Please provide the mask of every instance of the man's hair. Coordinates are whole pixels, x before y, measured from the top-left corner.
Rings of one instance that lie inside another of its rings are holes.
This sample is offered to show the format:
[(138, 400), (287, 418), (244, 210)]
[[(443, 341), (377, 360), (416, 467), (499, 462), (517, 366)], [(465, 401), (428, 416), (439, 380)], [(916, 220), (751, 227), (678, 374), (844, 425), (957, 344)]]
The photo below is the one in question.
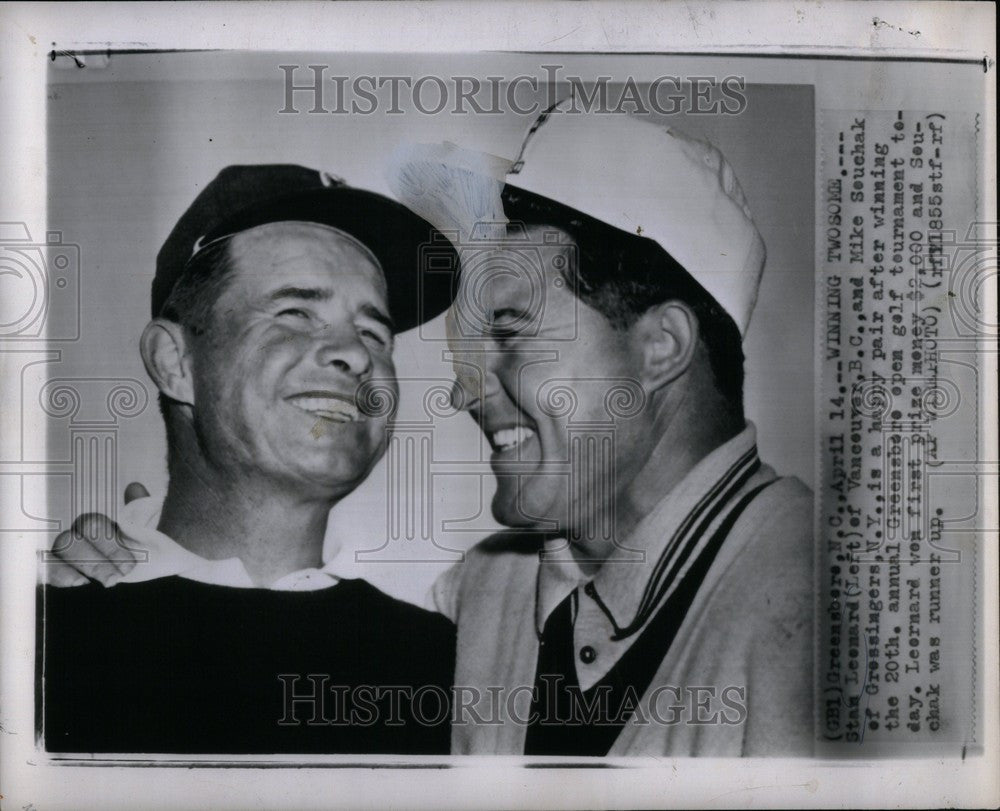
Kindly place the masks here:
[[(163, 305), (159, 317), (175, 322), (183, 326), (194, 336), (202, 336), (211, 328), (215, 313), (215, 305), (225, 288), (233, 267), (229, 246), (230, 239), (223, 239), (198, 252), (185, 268), (172, 289)], [(170, 431), (168, 415), (169, 398), (160, 393), (159, 398), (160, 410)]]
[(225, 288), (225, 284), (233, 266), (229, 250), (230, 239), (222, 239), (205, 248), (194, 256), (185, 268), (170, 292), (160, 312), (160, 317), (179, 323), (196, 335), (203, 335), (210, 328), (215, 304)]
[(740, 332), (733, 320), (708, 292), (658, 243), (648, 238), (633, 235), (543, 197), (507, 185), (503, 194), (504, 208), (509, 221), (531, 225), (555, 227), (567, 233), (576, 243), (578, 260), (559, 270), (578, 297), (606, 317), (616, 329), (627, 329), (652, 307), (670, 300), (684, 302), (697, 317), (699, 337), (707, 352), (716, 389), (723, 398), (730, 417), (743, 422), (744, 357)]

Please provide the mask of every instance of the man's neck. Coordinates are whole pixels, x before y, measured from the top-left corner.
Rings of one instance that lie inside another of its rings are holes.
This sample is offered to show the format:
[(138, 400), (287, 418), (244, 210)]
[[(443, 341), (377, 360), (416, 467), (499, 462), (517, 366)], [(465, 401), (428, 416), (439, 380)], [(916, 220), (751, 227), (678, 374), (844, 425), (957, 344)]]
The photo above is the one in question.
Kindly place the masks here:
[(250, 476), (222, 476), (200, 461), (171, 466), (170, 482), (158, 526), (159, 530), (193, 553), (210, 560), (239, 558), (257, 587), (267, 587), (285, 575), (301, 569), (320, 566), (327, 519), (333, 500), (307, 499), (271, 482)]
[[(657, 420), (650, 433), (657, 438), (650, 452), (643, 462), (626, 481), (621, 482), (614, 501), (598, 508), (612, 510), (614, 529), (612, 538), (601, 538), (591, 542), (570, 544), (574, 554), (584, 572), (595, 573), (618, 545), (625, 544), (637, 526), (704, 458), (738, 434), (744, 427), (731, 420), (713, 421), (699, 418), (684, 407), (672, 418), (663, 415)], [(598, 516), (591, 521), (591, 526), (602, 526), (606, 523)]]

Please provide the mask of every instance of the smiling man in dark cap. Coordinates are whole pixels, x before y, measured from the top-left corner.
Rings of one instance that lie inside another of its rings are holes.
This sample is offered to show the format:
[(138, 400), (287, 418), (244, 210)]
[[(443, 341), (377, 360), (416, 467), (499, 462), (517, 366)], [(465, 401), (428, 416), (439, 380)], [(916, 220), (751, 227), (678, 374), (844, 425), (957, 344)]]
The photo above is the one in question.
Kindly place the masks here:
[(152, 293), (152, 318), (142, 335), (140, 352), (158, 390), (167, 430), (170, 483), (157, 523), (157, 504), (139, 505), (130, 532), (149, 557), (110, 588), (97, 584), (44, 591), (44, 734), (50, 752), (353, 752), (431, 753), (448, 751), (448, 690), (453, 672), (454, 631), (446, 619), (390, 598), (363, 581), (342, 579), (322, 563), (322, 548), (329, 509), (362, 482), (385, 451), (390, 410), (367, 408), (366, 386), (394, 380), (393, 335), (440, 313), (450, 303), (449, 281), (418, 283), (418, 249), (431, 239), (430, 226), (399, 204), (301, 166), (228, 166), (206, 187), (179, 221), (159, 253)]

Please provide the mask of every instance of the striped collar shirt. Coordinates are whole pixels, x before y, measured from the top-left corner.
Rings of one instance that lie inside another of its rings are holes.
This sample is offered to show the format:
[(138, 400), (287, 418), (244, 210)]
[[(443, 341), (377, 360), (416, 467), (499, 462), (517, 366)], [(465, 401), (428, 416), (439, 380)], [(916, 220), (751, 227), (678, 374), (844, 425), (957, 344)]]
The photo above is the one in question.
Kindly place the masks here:
[(555, 539), (547, 542), (538, 571), (535, 623), (539, 634), (551, 612), (574, 590), (574, 645), (578, 653), (576, 666), (580, 689), (587, 690), (602, 679), (630, 646), (659, 607), (673, 594), (724, 522), (727, 514), (742, 497), (776, 478), (773, 471), (760, 463), (757, 453), (755, 428), (749, 422), (744, 430), (700, 461), (615, 548), (596, 574), (587, 575), (576, 562), (564, 540)]

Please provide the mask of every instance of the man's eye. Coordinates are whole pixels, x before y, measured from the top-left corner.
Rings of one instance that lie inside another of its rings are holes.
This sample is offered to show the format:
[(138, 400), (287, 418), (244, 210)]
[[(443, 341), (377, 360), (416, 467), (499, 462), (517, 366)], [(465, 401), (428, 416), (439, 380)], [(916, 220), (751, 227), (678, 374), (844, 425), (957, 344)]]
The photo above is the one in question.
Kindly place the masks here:
[(516, 337), (519, 333), (518, 329), (512, 325), (507, 325), (495, 322), (490, 325), (489, 332), (490, 337), (495, 341), (499, 343), (503, 343)]
[(359, 334), (365, 338), (374, 341), (379, 347), (386, 347), (389, 342), (384, 336), (370, 329), (363, 328), (359, 330)]
[(299, 308), (287, 308), (277, 313), (278, 317), (303, 318), (307, 319), (311, 316), (306, 311)]

